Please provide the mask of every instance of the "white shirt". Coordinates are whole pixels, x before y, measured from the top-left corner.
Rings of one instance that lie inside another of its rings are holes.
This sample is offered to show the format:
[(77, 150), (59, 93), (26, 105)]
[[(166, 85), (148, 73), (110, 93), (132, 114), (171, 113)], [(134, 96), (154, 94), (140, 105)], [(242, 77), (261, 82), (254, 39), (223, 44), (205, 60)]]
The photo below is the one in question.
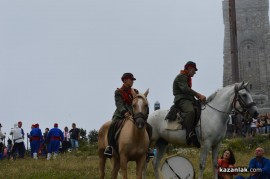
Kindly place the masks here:
[(0, 129), (0, 143), (3, 143), (3, 138), (5, 138), (5, 133), (4, 135)]
[(257, 127), (256, 124), (257, 120), (253, 118), (253, 122), (252, 120), (250, 127)]
[(17, 125), (14, 125), (14, 128), (12, 128), (10, 134), (13, 135), (13, 139), (15, 142), (13, 143), (19, 143), (23, 142), (22, 134), (22, 130), (20, 127), (19, 129)]
[(70, 139), (70, 133), (68, 132), (63, 131), (65, 132), (63, 132), (64, 138), (66, 138), (66, 141), (69, 141)]

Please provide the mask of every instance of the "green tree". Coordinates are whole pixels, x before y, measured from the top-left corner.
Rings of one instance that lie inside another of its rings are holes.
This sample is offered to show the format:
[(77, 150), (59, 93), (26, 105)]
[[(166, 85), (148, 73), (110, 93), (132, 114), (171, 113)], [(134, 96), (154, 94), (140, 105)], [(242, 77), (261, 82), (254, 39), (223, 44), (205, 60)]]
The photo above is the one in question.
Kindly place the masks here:
[(90, 144), (94, 144), (98, 142), (98, 131), (94, 129), (95, 130), (91, 130), (88, 135), (88, 140)]
[(82, 129), (83, 128), (78, 129), (80, 130), (80, 140), (84, 142), (88, 142), (86, 141), (88, 140), (86, 135), (87, 134), (86, 130)]

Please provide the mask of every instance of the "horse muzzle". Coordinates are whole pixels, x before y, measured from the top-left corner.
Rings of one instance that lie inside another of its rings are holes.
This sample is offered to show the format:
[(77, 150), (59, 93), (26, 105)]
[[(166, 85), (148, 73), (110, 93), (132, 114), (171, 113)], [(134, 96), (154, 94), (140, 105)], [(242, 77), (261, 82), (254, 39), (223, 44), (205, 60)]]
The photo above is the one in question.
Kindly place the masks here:
[(135, 123), (138, 129), (140, 129), (144, 128), (146, 123), (145, 122), (143, 118), (136, 118)]

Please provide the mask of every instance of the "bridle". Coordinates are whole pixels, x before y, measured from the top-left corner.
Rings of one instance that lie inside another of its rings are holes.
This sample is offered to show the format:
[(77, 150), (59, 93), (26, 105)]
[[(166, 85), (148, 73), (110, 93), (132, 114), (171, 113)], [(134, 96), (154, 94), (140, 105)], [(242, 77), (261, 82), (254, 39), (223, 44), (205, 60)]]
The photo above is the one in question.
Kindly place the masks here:
[[(141, 112), (135, 113), (134, 114), (134, 110), (132, 106), (132, 112), (131, 110), (132, 117), (135, 123), (136, 123), (136, 121), (140, 118), (142, 118), (145, 124), (148, 118), (149, 112), (149, 107), (148, 103), (146, 103), (147, 105), (146, 109), (146, 113)], [(145, 102), (145, 100), (148, 101), (141, 95), (136, 95), (133, 100), (135, 100), (137, 98), (142, 98)]]
[[(243, 115), (244, 113), (248, 113), (249, 109), (254, 106), (256, 106), (256, 103), (254, 102), (247, 103), (243, 100), (239, 94), (239, 90), (240, 91), (244, 89), (247, 91), (249, 90), (245, 88), (238, 90), (238, 87), (235, 87), (235, 94), (232, 104), (234, 110)], [(236, 108), (236, 105), (237, 101), (243, 110), (241, 112), (240, 110)]]
[[(248, 112), (250, 108), (256, 105), (256, 103), (254, 102), (247, 103), (242, 99), (240, 93), (239, 95), (239, 91), (240, 91), (244, 89), (248, 91), (246, 88), (239, 89), (238, 86), (235, 86), (235, 90), (234, 88), (235, 94), (232, 102), (232, 106), (234, 110), (243, 115), (246, 113), (250, 113)], [(215, 110), (221, 113), (228, 114), (232, 114), (232, 112), (230, 112), (230, 113), (219, 110), (207, 103), (204, 104)], [(240, 110), (236, 108), (236, 105), (237, 101), (243, 110), (241, 112)], [(205, 109), (204, 107), (203, 111)]]

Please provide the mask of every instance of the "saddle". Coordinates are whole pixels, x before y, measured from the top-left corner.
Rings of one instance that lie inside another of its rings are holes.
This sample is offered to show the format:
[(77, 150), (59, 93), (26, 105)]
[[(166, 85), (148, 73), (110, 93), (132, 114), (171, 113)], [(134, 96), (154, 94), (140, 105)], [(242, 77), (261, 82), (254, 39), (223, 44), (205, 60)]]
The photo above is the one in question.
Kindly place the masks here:
[(122, 128), (125, 121), (125, 119), (121, 120), (116, 120), (112, 122), (109, 128), (108, 134), (107, 134), (109, 145), (110, 145), (114, 148), (116, 148), (117, 145), (116, 144), (120, 133)]
[[(181, 130), (185, 129), (184, 123), (183, 112), (178, 109), (175, 105), (172, 105), (165, 118), (166, 121), (167, 119), (167, 130)], [(193, 105), (195, 112), (195, 117), (194, 126), (196, 126), (200, 118), (201, 114), (201, 105), (200, 101), (196, 100), (193, 104)]]

